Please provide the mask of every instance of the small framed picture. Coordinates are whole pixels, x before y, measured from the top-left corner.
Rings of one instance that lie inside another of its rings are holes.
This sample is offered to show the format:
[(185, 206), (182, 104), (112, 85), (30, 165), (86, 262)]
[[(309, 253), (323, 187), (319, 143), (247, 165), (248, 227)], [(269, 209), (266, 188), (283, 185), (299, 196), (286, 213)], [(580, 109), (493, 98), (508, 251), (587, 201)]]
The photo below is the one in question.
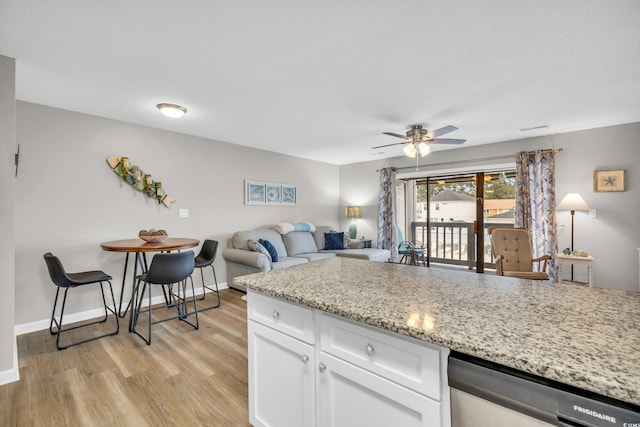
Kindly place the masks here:
[(296, 199), (296, 187), (291, 185), (287, 185), (283, 184), (282, 187), (282, 204), (291, 206), (292, 205), (296, 205), (297, 200)]
[(281, 186), (276, 184), (266, 184), (266, 204), (281, 204), (282, 200)]
[(266, 202), (266, 191), (265, 184), (260, 182), (248, 181), (248, 179), (245, 183), (245, 204), (250, 205), (264, 205)]
[(597, 170), (593, 172), (593, 192), (620, 192), (625, 191), (624, 186), (624, 169), (619, 170)]

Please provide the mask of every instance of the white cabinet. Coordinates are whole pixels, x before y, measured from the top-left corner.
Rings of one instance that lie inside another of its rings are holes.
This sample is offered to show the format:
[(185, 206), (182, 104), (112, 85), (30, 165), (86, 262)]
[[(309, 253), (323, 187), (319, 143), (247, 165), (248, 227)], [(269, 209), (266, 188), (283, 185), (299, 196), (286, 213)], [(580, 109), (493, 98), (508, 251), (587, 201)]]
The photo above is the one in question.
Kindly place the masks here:
[(448, 390), (446, 378), (441, 377), (447, 371), (440, 366), (446, 363), (448, 350), (355, 322), (318, 312), (317, 325), (320, 334), (318, 363), (320, 367), (318, 379), (320, 404), (318, 414), (319, 426), (387, 426), (391, 425), (424, 427), (449, 426), (448, 392), (443, 392), (443, 387)]
[(446, 370), (448, 350), (386, 331), (249, 291), (248, 295), (249, 339), (249, 398), (250, 420), (255, 426), (292, 427), (320, 426), (324, 427), (393, 426), (450, 427), (450, 409)]
[(315, 359), (313, 346), (253, 321), (249, 321), (248, 329), (249, 335), (249, 402), (250, 422), (255, 426), (271, 426), (275, 427), (298, 426), (313, 426), (315, 422)]
[(318, 378), (319, 396), (318, 425), (324, 427), (351, 427), (355, 426), (380, 427), (393, 426), (414, 427), (441, 426), (440, 404), (435, 401), (386, 379), (328, 354), (322, 353), (319, 364), (321, 372)]
[(248, 299), (248, 338), (249, 410), (250, 422), (255, 426), (287, 427), (288, 426), (315, 426), (315, 408), (316, 404), (315, 391), (315, 352), (314, 347), (315, 335), (313, 317), (313, 311), (307, 308), (257, 294), (252, 294)]

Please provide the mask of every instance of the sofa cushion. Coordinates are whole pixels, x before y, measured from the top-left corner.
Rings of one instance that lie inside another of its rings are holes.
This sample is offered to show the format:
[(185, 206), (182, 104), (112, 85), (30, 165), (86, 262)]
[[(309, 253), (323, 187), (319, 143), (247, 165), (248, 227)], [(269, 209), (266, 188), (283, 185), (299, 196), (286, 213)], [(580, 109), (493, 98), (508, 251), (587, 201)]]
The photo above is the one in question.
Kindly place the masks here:
[(270, 241), (262, 239), (260, 239), (259, 242), (268, 252), (270, 256), (272, 262), (278, 262), (278, 255), (277, 251)]
[(312, 234), (310, 232), (302, 231), (292, 231), (281, 236), (287, 252), (288, 256), (294, 256), (299, 254), (319, 252)]
[(271, 268), (274, 269), (278, 269), (288, 267), (294, 265), (301, 264), (309, 262), (306, 258), (296, 257), (286, 257), (284, 258), (280, 258), (278, 262), (271, 263)]
[(248, 246), (248, 241), (251, 240), (259, 241), (260, 239), (267, 240), (274, 246), (278, 254), (278, 258), (287, 257), (288, 255), (280, 234), (272, 229), (254, 229), (256, 230), (240, 231), (233, 234), (232, 239), (233, 248), (239, 249), (250, 250)]
[(264, 255), (268, 258), (271, 263), (272, 259), (270, 252), (260, 243), (254, 240), (249, 240), (248, 245), (250, 250), (256, 252), (262, 253)]
[(341, 250), (345, 248), (344, 243), (344, 232), (330, 232), (325, 234), (325, 243), (324, 250)]
[(315, 253), (305, 253), (296, 255), (295, 258), (303, 258), (309, 261), (310, 262), (312, 262), (329, 258), (335, 257), (336, 255), (335, 253), (327, 252), (317, 252)]
[(327, 250), (322, 252), (334, 253), (340, 257), (345, 257), (381, 262), (387, 262), (390, 258), (390, 251), (386, 249), (368, 248), (363, 249), (354, 249), (332, 250)]

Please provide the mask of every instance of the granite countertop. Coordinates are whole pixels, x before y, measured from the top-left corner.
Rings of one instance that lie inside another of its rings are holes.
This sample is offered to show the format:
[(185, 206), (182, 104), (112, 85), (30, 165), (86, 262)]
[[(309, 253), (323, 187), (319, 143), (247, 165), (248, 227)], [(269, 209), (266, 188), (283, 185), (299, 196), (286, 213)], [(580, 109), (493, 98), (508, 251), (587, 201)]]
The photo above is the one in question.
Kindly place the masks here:
[(460, 352), (640, 406), (640, 293), (501, 277), (447, 269), (417, 267), (400, 264), (372, 262), (340, 257), (235, 278), (234, 282), (247, 288), (347, 318), (442, 346)]

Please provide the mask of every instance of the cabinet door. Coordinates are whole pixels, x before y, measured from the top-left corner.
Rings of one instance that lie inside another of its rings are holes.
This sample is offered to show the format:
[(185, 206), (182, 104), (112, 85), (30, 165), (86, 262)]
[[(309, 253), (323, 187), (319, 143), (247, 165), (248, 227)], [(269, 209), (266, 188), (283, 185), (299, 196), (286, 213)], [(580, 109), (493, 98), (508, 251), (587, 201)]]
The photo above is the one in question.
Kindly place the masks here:
[(250, 422), (255, 426), (289, 427), (311, 426), (315, 424), (315, 368), (314, 347), (263, 325), (250, 320), (248, 324), (249, 394), (249, 408)]
[(376, 427), (398, 426), (409, 427), (433, 427), (442, 425), (439, 403), (422, 395), (356, 366), (322, 352), (318, 361), (319, 373), (319, 407), (318, 411), (319, 425), (323, 427), (355, 427), (359, 426)]

